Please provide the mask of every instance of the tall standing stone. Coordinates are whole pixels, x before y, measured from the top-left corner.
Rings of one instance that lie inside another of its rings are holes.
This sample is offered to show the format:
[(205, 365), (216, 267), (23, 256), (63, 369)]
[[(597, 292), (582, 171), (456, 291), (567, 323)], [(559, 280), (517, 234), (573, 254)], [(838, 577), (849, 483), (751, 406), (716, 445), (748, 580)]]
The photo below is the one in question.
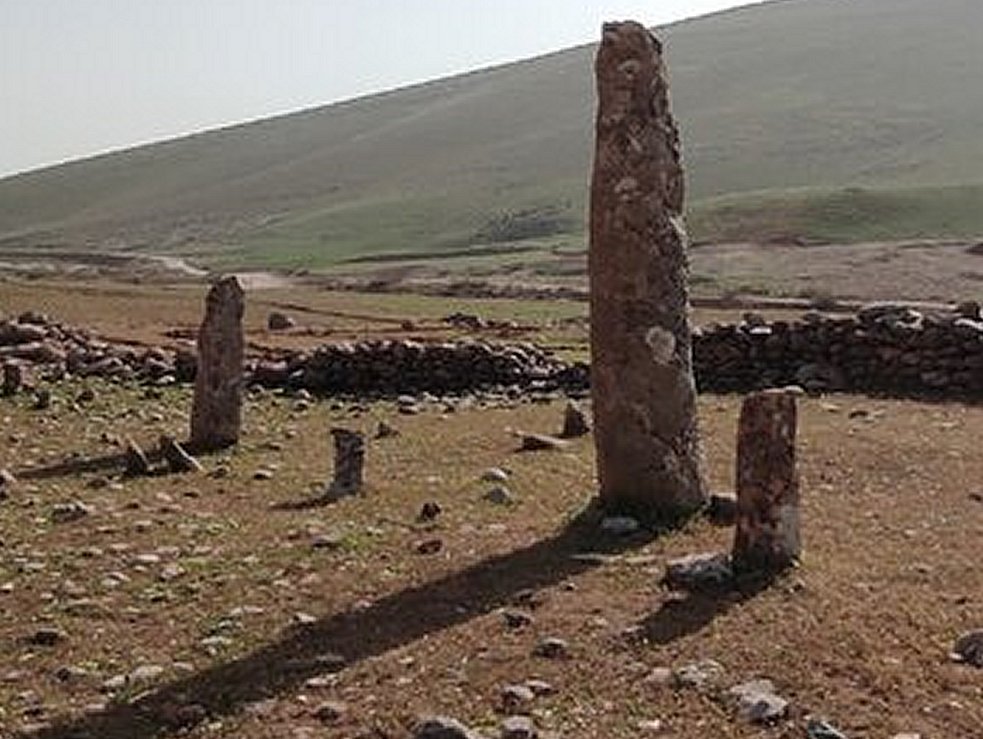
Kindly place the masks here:
[(193, 406), (191, 420), (190, 446), (196, 451), (210, 451), (234, 445), (240, 437), (244, 350), (243, 320), (244, 306), (244, 293), (236, 277), (224, 277), (213, 285), (207, 296), (205, 314), (197, 337), (197, 360)]
[(739, 421), (737, 445), (737, 509), (736, 532), (732, 560), (736, 572), (776, 572), (789, 566), (799, 557), (801, 548), (799, 526), (799, 492), (795, 450), (797, 421), (796, 399), (785, 390), (769, 390), (752, 394), (744, 399)]
[(684, 179), (677, 126), (670, 112), (667, 78), (660, 42), (638, 23), (606, 23), (596, 61), (598, 101), (595, 154), (590, 207), (590, 238), (591, 376), (600, 496), (605, 508), (672, 521), (704, 505), (706, 493), (698, 432), (689, 322), (687, 240), (683, 224)]

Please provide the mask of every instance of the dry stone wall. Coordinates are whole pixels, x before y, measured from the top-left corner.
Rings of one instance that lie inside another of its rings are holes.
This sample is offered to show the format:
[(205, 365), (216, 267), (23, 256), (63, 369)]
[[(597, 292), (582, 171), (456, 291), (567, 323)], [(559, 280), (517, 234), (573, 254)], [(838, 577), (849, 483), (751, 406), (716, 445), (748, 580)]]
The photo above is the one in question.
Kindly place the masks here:
[[(828, 317), (814, 312), (796, 320), (768, 322), (750, 313), (742, 324), (708, 325), (694, 331), (693, 346), (697, 383), (702, 392), (744, 392), (776, 386), (798, 385), (812, 392), (842, 391), (900, 397), (983, 399), (983, 323), (977, 306), (969, 305), (956, 312), (919, 312), (901, 307), (875, 306), (851, 316)], [(399, 341), (370, 341), (324, 346), (312, 351), (287, 351), (246, 358), (246, 383), (275, 387), (305, 388), (314, 393), (390, 395), (421, 392), (450, 394), (508, 387), (521, 389), (583, 391), (589, 385), (587, 366), (565, 362), (531, 344), (498, 344), (480, 341), (430, 342)], [(51, 321), (37, 314), (0, 321), (0, 365), (17, 364), (33, 382), (56, 380), (66, 375), (135, 381), (149, 384), (194, 381), (197, 361), (192, 346), (176, 350), (108, 342), (87, 331)]]
[(785, 385), (798, 385), (812, 392), (842, 391), (903, 397), (983, 398), (983, 328), (978, 305), (962, 306), (958, 312), (923, 313), (900, 306), (871, 306), (854, 316), (828, 318), (816, 313), (806, 314), (802, 320), (768, 322), (749, 314), (741, 325), (710, 325), (699, 331), (694, 343), (694, 362), (701, 391), (740, 392)]

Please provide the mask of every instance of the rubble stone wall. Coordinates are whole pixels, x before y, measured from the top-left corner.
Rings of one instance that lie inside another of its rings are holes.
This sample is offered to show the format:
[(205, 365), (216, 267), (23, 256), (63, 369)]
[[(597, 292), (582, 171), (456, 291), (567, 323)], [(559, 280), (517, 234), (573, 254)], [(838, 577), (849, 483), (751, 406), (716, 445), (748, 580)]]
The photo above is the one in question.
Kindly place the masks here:
[[(702, 392), (744, 392), (776, 386), (797, 385), (812, 393), (840, 391), (887, 396), (966, 399), (983, 398), (983, 322), (977, 309), (963, 307), (959, 312), (930, 314), (899, 307), (875, 306), (848, 317), (828, 317), (813, 313), (793, 321), (768, 321), (749, 313), (741, 324), (709, 325), (693, 331), (693, 357), (698, 386)], [(280, 351), (247, 358), (247, 382), (272, 387), (304, 388), (321, 395), (344, 394), (387, 395), (421, 392), (453, 394), (485, 389), (586, 390), (590, 371), (583, 363), (569, 363), (532, 344), (501, 344), (476, 340), (437, 342), (380, 340), (326, 345), (310, 351)], [(0, 320), (0, 364), (15, 362), (25, 367), (24, 378), (54, 380), (64, 376), (113, 378), (150, 383), (187, 382), (194, 380), (196, 359), (192, 348), (172, 350), (107, 342), (82, 329), (62, 325), (35, 314), (26, 314), (14, 319)]]

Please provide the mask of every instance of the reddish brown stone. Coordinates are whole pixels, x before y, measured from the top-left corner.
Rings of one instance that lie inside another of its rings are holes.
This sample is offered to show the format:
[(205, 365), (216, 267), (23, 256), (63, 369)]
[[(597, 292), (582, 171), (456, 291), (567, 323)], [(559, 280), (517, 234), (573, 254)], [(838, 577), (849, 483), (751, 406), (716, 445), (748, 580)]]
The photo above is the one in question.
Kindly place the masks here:
[(207, 296), (205, 315), (197, 337), (197, 364), (191, 424), (190, 447), (196, 451), (205, 451), (225, 448), (238, 442), (241, 422), (244, 346), (242, 321), (244, 310), (244, 293), (237, 279), (233, 276), (224, 278), (214, 284)]
[(733, 558), (735, 572), (774, 572), (789, 566), (799, 557), (801, 548), (799, 528), (799, 492), (795, 450), (797, 417), (796, 398), (785, 390), (770, 390), (752, 394), (744, 399), (739, 422), (737, 448), (737, 516)]
[(697, 429), (688, 306), (686, 238), (682, 220), (684, 185), (678, 130), (670, 111), (667, 81), (661, 46), (650, 32), (637, 23), (606, 24), (596, 62), (598, 101), (595, 160), (591, 191), (589, 268), (591, 292), (591, 378), (600, 493), (604, 506), (656, 518), (674, 519), (700, 508), (706, 499), (701, 449)]

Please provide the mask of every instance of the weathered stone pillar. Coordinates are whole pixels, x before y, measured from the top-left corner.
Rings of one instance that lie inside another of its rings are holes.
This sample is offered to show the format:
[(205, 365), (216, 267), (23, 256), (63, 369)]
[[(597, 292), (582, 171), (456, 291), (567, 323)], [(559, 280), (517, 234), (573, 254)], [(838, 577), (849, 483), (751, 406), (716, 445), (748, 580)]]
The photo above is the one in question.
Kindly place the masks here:
[(744, 399), (739, 421), (737, 447), (737, 509), (736, 532), (732, 559), (736, 572), (775, 572), (792, 564), (800, 556), (799, 509), (799, 495), (795, 453), (797, 413), (795, 396), (783, 390), (769, 390), (752, 394)]
[(207, 296), (205, 315), (198, 333), (196, 375), (191, 423), (190, 446), (196, 451), (206, 451), (224, 448), (236, 444), (240, 433), (243, 375), (244, 341), (242, 321), (244, 310), (244, 292), (235, 276), (223, 278), (213, 285)]
[(328, 495), (335, 498), (358, 494), (362, 489), (365, 448), (364, 434), (342, 428), (331, 428), (331, 434), (334, 440), (335, 455), (334, 472), (334, 478), (328, 489)]
[(688, 308), (686, 237), (682, 220), (684, 185), (678, 130), (670, 112), (667, 79), (659, 42), (642, 25), (630, 22), (605, 24), (596, 62), (598, 102), (594, 167), (591, 189), (589, 257), (592, 361), (591, 378), (600, 496), (605, 508), (671, 521), (700, 508), (706, 501), (701, 448), (698, 438)]

